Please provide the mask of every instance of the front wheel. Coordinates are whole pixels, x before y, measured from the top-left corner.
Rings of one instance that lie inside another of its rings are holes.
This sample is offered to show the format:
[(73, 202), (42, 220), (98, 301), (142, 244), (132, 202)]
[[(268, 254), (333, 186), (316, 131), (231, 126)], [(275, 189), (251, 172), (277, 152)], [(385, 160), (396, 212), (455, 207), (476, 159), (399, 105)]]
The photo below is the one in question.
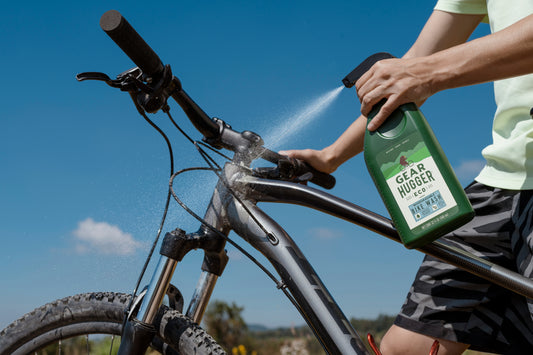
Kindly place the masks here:
[[(0, 332), (0, 355), (35, 354), (66, 354), (73, 353), (77, 354), (116, 353), (120, 342), (116, 337), (120, 336), (126, 308), (132, 296), (124, 294), (108, 292), (106, 293), (88, 293), (68, 297), (52, 302), (34, 310), (11, 324)], [(156, 320), (157, 335), (147, 353), (176, 354), (225, 354), (224, 350), (202, 329), (195, 323), (180, 313), (163, 306)]]

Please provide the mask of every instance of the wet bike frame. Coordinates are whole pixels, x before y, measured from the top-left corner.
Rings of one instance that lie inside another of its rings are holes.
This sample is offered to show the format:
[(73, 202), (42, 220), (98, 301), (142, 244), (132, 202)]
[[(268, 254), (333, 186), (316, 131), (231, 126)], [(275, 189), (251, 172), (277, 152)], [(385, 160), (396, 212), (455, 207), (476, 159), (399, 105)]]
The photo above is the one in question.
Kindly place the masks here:
[[(363, 343), (310, 264), (291, 237), (278, 224), (256, 205), (257, 201), (296, 204), (315, 209), (358, 225), (399, 242), (399, 237), (390, 220), (318, 189), (295, 183), (256, 178), (249, 175), (240, 165), (238, 161), (226, 164), (223, 175), (224, 181), (218, 183), (204, 218), (206, 222), (220, 230), (226, 236), (231, 229), (268, 259), (281, 277), (280, 287), (287, 287), (296, 302), (298, 309), (327, 352), (331, 354), (368, 354)], [(159, 262), (137, 316), (142, 323), (150, 324), (156, 314), (177, 264), (188, 250), (204, 248), (206, 252), (202, 275), (186, 314), (196, 322), (200, 322), (218, 277), (222, 272), (226, 260), (224, 252), (225, 239), (202, 226), (198, 232), (189, 234), (180, 231), (167, 234), (163, 243)], [(527, 297), (533, 297), (533, 282), (529, 279), (438, 241), (419, 249), (421, 251), (464, 269)], [(231, 194), (227, 187), (238, 192), (248, 211)], [(249, 210), (264, 228), (260, 228), (256, 222), (250, 218)]]
[[(161, 247), (159, 261), (146, 291), (137, 301), (125, 322), (119, 354), (143, 354), (154, 335), (154, 320), (166, 294), (177, 265), (190, 250), (203, 249), (205, 253), (201, 276), (186, 313), (193, 321), (200, 323), (218, 278), (222, 273), (228, 260), (225, 250), (226, 238), (232, 230), (268, 259), (279, 275), (278, 287), (289, 297), (313, 331), (325, 350), (331, 354), (368, 354), (365, 346), (312, 267), (291, 237), (270, 217), (256, 205), (260, 202), (269, 202), (295, 204), (314, 209), (358, 225), (399, 242), (399, 237), (390, 220), (323, 191), (294, 182), (259, 177), (250, 166), (259, 157), (278, 164), (281, 156), (262, 147), (262, 138), (249, 131), (237, 132), (220, 120), (212, 119), (184, 92), (178, 79), (171, 74), (169, 66), (164, 66), (159, 58), (117, 11), (110, 11), (102, 16), (101, 25), (104, 30), (138, 66), (150, 83), (149, 87), (140, 81), (112, 80), (100, 73), (86, 73), (78, 79), (99, 79), (130, 93), (137, 106), (151, 113), (167, 107), (166, 100), (171, 97), (178, 103), (194, 125), (203, 135), (205, 141), (218, 148), (225, 148), (235, 153), (232, 161), (226, 164), (219, 174), (219, 179), (199, 230), (191, 234), (178, 229), (166, 234)], [(529, 298), (533, 298), (533, 281), (509, 270), (488, 262), (442, 242), (437, 241), (418, 249), (423, 253), (431, 255)], [(309, 169), (315, 177), (321, 177), (322, 173)]]

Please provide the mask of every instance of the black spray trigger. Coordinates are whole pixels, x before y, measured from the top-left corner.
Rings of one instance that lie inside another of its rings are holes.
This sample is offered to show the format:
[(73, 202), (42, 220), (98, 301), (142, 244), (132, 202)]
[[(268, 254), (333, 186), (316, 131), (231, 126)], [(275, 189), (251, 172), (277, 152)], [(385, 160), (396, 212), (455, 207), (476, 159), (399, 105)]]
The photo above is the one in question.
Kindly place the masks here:
[(377, 62), (384, 59), (396, 58), (392, 54), (384, 52), (380, 52), (372, 55), (367, 58), (346, 76), (342, 81), (345, 87), (349, 88), (353, 87), (359, 78), (365, 73)]

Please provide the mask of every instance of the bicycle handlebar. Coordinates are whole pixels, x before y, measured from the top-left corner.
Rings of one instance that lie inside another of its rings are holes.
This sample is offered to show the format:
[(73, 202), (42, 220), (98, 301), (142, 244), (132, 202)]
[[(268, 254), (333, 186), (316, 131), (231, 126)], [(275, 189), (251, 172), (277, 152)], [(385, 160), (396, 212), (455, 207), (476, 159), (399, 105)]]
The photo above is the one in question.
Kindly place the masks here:
[(123, 16), (117, 10), (110, 10), (103, 14), (100, 20), (100, 26), (109, 36), (145, 74), (151, 77), (157, 76), (163, 72), (164, 68), (163, 64), (159, 57), (133, 28)]
[[(151, 82), (155, 83), (170, 72), (159, 57), (119, 12), (115, 10), (110, 10), (103, 14), (100, 20), (100, 26), (109, 36), (141, 70), (146, 77), (152, 78)], [(225, 147), (231, 149), (240, 146), (241, 142), (249, 140), (242, 133), (236, 132), (227, 127), (221, 126), (208, 116), (187, 94), (183, 89), (178, 79), (173, 77), (170, 84), (172, 88), (168, 90), (167, 96), (170, 95), (181, 107), (196, 128), (209, 140), (220, 143)], [(336, 178), (326, 173), (320, 172), (301, 160), (283, 156), (262, 147), (261, 157), (277, 165), (285, 173), (295, 178), (300, 177), (308, 173), (313, 174), (309, 181), (328, 189), (334, 188)]]
[[(119, 12), (115, 10), (109, 10), (103, 14), (100, 20), (100, 26), (106, 33), (142, 71), (145, 76), (153, 78), (152, 82), (156, 83), (165, 72), (165, 67), (160, 58)], [(182, 108), (196, 128), (207, 138), (216, 138), (219, 133), (219, 127), (185, 92), (181, 87), (181, 84), (177, 78), (173, 77), (172, 82), (174, 89), (171, 94)]]

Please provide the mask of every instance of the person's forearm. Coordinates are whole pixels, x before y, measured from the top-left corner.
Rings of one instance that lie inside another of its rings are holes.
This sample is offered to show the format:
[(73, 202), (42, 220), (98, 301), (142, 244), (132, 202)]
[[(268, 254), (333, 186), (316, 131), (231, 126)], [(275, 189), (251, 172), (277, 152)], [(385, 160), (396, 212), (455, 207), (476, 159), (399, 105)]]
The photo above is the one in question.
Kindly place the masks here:
[[(465, 42), (484, 16), (474, 15), (464, 15), (447, 13), (435, 10), (432, 14), (415, 42), (402, 58), (412, 58), (430, 55), (434, 53)], [(332, 145), (327, 147), (322, 151), (329, 165), (333, 171), (346, 161), (363, 151), (364, 137), (366, 128), (367, 118), (361, 115), (357, 120), (352, 123), (347, 129)]]
[(343, 163), (354, 156), (362, 152), (363, 148), (366, 125), (367, 120), (365, 116), (361, 116), (353, 122), (333, 144), (323, 149), (324, 154), (328, 157), (327, 159), (333, 170), (335, 170)]
[(431, 15), (414, 43), (402, 58), (411, 58), (427, 56), (435, 53), (466, 42), (475, 29), (483, 19), (484, 15), (475, 15), (451, 13), (435, 10)]
[(497, 33), (462, 44), (438, 51), (430, 55), (418, 57), (407, 57), (403, 59), (391, 59), (379, 61), (356, 82), (356, 88), (361, 104), (361, 111), (365, 116), (369, 113), (374, 105), (383, 99), (387, 99), (386, 103), (381, 107), (368, 126), (369, 130), (376, 130), (394, 110), (402, 104), (410, 102), (420, 103), (437, 92), (447, 89), (493, 81), (526, 74), (533, 73), (533, 62), (531, 58), (533, 54), (533, 14)]
[(533, 73), (533, 14), (498, 32), (436, 53), (421, 59), (418, 64), (421, 71), (426, 71), (432, 75), (432, 89), (434, 93), (447, 89), (487, 82)]

